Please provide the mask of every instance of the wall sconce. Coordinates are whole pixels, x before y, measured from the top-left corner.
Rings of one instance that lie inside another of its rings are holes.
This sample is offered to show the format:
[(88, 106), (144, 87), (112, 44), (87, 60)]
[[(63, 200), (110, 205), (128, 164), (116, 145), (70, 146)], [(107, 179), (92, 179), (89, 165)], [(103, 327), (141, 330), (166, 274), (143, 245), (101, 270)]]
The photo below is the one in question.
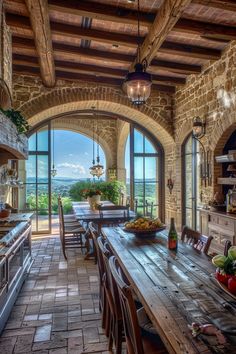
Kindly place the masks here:
[(194, 138), (198, 139), (202, 138), (205, 134), (205, 121), (198, 116), (194, 118), (193, 123), (192, 133)]
[(172, 194), (172, 192), (174, 185), (174, 181), (172, 179), (172, 174), (170, 171), (169, 176), (169, 177), (167, 181), (167, 186), (169, 190), (169, 193)]

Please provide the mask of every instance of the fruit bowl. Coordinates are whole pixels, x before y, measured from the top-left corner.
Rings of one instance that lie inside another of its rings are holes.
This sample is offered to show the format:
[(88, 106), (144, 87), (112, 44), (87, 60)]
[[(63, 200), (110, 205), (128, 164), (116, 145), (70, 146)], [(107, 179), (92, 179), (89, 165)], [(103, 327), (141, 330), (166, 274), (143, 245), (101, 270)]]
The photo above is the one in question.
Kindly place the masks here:
[(151, 237), (157, 235), (155, 234), (162, 231), (167, 227), (164, 225), (162, 226), (157, 228), (145, 229), (138, 229), (124, 228), (124, 231), (129, 233), (133, 233), (135, 236), (139, 237), (143, 237), (143, 238), (147, 237)]

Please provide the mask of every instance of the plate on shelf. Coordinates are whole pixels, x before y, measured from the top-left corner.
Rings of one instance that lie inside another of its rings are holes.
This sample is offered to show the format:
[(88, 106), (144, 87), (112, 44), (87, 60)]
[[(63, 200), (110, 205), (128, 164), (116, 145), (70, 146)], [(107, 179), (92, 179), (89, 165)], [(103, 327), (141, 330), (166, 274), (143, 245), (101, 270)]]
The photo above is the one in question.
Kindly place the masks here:
[(152, 229), (134, 229), (124, 227), (124, 231), (126, 232), (135, 234), (135, 236), (144, 238), (147, 237), (152, 237), (156, 235), (156, 233), (163, 231), (167, 227), (164, 225), (158, 228)]

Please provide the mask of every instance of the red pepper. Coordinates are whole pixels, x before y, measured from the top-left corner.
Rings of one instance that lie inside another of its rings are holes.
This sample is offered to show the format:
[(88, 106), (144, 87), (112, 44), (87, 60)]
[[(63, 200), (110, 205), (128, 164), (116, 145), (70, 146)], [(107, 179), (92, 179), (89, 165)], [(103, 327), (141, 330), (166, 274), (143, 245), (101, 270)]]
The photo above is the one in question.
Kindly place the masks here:
[(228, 288), (230, 292), (236, 295), (236, 276), (231, 276), (228, 281)]
[(222, 283), (226, 285), (228, 285), (228, 281), (231, 276), (232, 275), (226, 274), (222, 274), (218, 268), (217, 268), (216, 272), (216, 276), (215, 274), (217, 280)]

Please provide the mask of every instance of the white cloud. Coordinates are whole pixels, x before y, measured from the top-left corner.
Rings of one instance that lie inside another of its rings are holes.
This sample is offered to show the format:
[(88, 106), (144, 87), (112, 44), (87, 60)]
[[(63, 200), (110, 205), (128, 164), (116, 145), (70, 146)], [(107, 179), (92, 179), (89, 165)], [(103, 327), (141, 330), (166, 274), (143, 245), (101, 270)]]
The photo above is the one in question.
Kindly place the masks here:
[(65, 163), (58, 164), (57, 167), (57, 168), (61, 168), (61, 169), (65, 168), (73, 170), (72, 172), (74, 173), (78, 173), (83, 175), (87, 174), (86, 173), (85, 167), (79, 164), (74, 164), (65, 162)]
[(89, 156), (89, 153), (87, 152), (85, 152), (84, 155)]
[(67, 155), (71, 157), (75, 155), (71, 153)]

